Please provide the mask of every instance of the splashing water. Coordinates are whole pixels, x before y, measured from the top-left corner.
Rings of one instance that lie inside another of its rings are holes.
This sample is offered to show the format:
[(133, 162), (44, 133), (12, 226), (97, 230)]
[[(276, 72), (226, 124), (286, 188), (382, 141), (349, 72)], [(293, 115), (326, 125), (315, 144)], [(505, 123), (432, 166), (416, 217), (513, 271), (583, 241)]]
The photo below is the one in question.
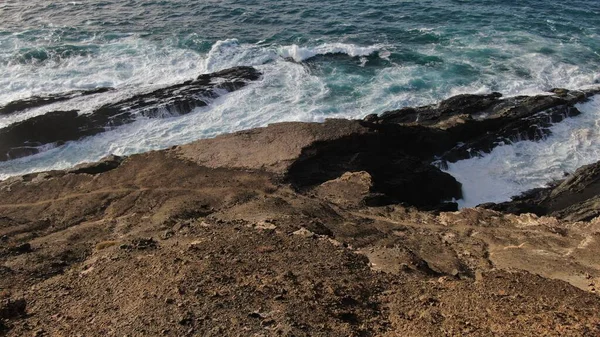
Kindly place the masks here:
[[(224, 133), (285, 121), (319, 121), (331, 117), (357, 118), (403, 107), (429, 104), (456, 94), (500, 91), (507, 95), (542, 92), (552, 87), (577, 88), (600, 81), (600, 4), (595, 1), (576, 1), (568, 4), (530, 0), (517, 3), (436, 1), (428, 2), (387, 1), (276, 2), (261, 0), (242, 6), (232, 0), (205, 3), (188, 0), (160, 1), (142, 1), (92, 0), (74, 3), (33, 0), (33, 4), (9, 0), (0, 4), (0, 105), (29, 96), (101, 87), (116, 87), (117, 91), (80, 98), (9, 116), (0, 116), (0, 128), (54, 110), (77, 108), (84, 114), (103, 104), (233, 66), (256, 66), (263, 74), (262, 78), (243, 89), (219, 98), (210, 106), (198, 109), (188, 115), (156, 120), (142, 119), (102, 134), (64, 145), (30, 157), (0, 163), (0, 179), (19, 174), (51, 169), (63, 169), (85, 161), (93, 161), (111, 153), (125, 155), (162, 148)], [(472, 160), (471, 166), (481, 164), (481, 170), (467, 174), (469, 161), (456, 163), (450, 170), (465, 186), (465, 205), (502, 199), (520, 190), (546, 183), (579, 165), (599, 158), (594, 151), (593, 130), (575, 147), (585, 160), (566, 157), (566, 150), (557, 145), (548, 145), (552, 137), (560, 138), (560, 128), (570, 128), (583, 139), (586, 134), (573, 123), (595, 115), (593, 103), (581, 107), (583, 115), (555, 126), (555, 135), (534, 146), (551, 146), (543, 150), (523, 152), (521, 143), (499, 148), (489, 156)], [(498, 192), (496, 196), (469, 187), (476, 174)], [(487, 166), (477, 161), (488, 160)], [(529, 170), (539, 166), (535, 174)]]

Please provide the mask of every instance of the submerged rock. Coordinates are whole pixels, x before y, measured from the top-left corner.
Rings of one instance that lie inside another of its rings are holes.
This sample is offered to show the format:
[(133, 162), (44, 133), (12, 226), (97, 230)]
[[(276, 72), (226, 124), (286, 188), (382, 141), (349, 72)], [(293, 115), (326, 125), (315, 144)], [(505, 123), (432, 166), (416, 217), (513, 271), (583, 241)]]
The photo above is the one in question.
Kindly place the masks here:
[(114, 90), (113, 88), (105, 87), (98, 88), (87, 90), (79, 90), (63, 93), (45, 95), (35, 96), (11, 102), (5, 105), (0, 107), (0, 115), (6, 115), (24, 111), (30, 109), (72, 99), (77, 97), (86, 96), (102, 93)]

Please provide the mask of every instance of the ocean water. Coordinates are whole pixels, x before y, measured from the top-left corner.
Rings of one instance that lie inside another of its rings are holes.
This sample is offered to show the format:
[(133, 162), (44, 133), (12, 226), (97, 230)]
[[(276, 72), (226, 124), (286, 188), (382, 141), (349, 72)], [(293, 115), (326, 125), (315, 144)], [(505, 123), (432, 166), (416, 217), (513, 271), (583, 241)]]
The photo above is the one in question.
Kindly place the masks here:
[(583, 114), (565, 120), (551, 127), (552, 134), (544, 140), (537, 142), (525, 141), (499, 146), (493, 149), (490, 154), (449, 164), (446, 171), (463, 183), (463, 199), (458, 201), (460, 207), (473, 207), (484, 202), (499, 202), (508, 201), (512, 197), (532, 188), (545, 187), (548, 183), (560, 179), (564, 179), (565, 175), (573, 172), (581, 166), (594, 163), (600, 160), (600, 96), (595, 96), (591, 101), (576, 105)]
[[(85, 113), (108, 101), (238, 65), (255, 66), (264, 74), (262, 79), (239, 91), (221, 97), (209, 107), (200, 108), (188, 115), (162, 119), (142, 119), (99, 135), (54, 148), (34, 156), (0, 163), (0, 179), (23, 173), (69, 167), (81, 162), (96, 160), (108, 154), (124, 155), (162, 148), (224, 133), (285, 121), (319, 121), (331, 117), (357, 118), (398, 108), (433, 103), (456, 94), (499, 91), (509, 95), (539, 93), (554, 87), (579, 88), (600, 82), (600, 2), (596, 0), (546, 1), (439, 0), (435, 1), (362, 1), (172, 0), (164, 1), (138, 0), (31, 1), (3, 0), (0, 4), (0, 105), (33, 95), (109, 86), (120, 89), (116, 92), (96, 95), (0, 118), (0, 127), (53, 110), (75, 106)], [(582, 108), (584, 115), (557, 125), (555, 135), (541, 143), (525, 142), (496, 149), (491, 155), (452, 164), (448, 170), (464, 184), (465, 206), (507, 198), (526, 189), (542, 185), (585, 162), (600, 160), (598, 134), (594, 129), (600, 118), (600, 105), (593, 101)], [(575, 159), (567, 153), (573, 149), (586, 153)], [(479, 191), (486, 185), (488, 192)]]

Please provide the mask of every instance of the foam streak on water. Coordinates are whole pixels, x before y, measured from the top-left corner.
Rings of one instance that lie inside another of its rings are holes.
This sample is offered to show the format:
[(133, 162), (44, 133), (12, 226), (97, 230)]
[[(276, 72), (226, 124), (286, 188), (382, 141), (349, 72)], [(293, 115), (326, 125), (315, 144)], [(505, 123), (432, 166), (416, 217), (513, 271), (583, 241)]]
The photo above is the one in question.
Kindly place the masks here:
[(284, 121), (319, 121), (329, 117), (357, 118), (403, 107), (430, 104), (459, 93), (483, 93), (497, 90), (507, 95), (542, 92), (556, 86), (574, 89), (600, 81), (600, 2), (593, 0), (577, 0), (570, 2), (527, 0), (517, 2), (440, 0), (435, 2), (397, 0), (383, 1), (277, 1), (261, 0), (240, 3), (236, 0), (209, 1), (93, 0), (75, 2), (5, 0), (0, 5), (0, 105), (29, 96), (111, 86), (117, 91), (59, 103), (10, 116), (0, 116), (0, 128), (54, 110), (77, 109), (86, 114), (98, 106), (143, 92), (234, 66), (256, 66), (263, 74), (262, 79), (241, 90), (219, 98), (214, 104), (184, 116), (152, 120), (142, 119), (109, 132), (49, 150), (36, 156), (0, 163), (0, 178), (27, 172), (65, 168), (84, 161), (96, 160), (111, 153), (130, 154), (162, 148), (228, 132)]
[(449, 164), (447, 171), (463, 184), (464, 199), (459, 201), (460, 207), (473, 207), (481, 203), (509, 201), (511, 197), (533, 188), (544, 187), (550, 182), (564, 178), (565, 173), (573, 173), (578, 167), (597, 162), (600, 158), (600, 95), (590, 101), (576, 106), (583, 114), (565, 120), (551, 127), (552, 134), (540, 142), (524, 141), (497, 147), (489, 154)]

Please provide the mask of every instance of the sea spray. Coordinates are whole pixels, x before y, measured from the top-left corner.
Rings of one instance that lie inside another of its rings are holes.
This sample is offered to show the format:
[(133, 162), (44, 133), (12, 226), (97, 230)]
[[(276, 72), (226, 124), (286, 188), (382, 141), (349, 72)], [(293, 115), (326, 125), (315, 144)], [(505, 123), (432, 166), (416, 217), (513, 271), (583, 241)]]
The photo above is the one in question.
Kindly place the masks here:
[[(104, 0), (91, 0), (83, 2), (53, 2), (45, 6), (33, 6), (25, 2), (1, 3), (0, 43), (0, 105), (31, 96), (102, 87), (115, 87), (115, 91), (59, 103), (0, 118), (0, 128), (54, 110), (78, 109), (83, 115), (104, 104), (234, 66), (255, 66), (264, 74), (261, 80), (238, 92), (222, 96), (211, 106), (197, 109), (189, 115), (158, 120), (139, 119), (135, 123), (77, 142), (71, 142), (37, 155), (0, 164), (0, 178), (27, 172), (65, 168), (83, 161), (96, 160), (110, 153), (129, 154), (162, 148), (220, 134), (283, 121), (321, 121), (329, 117), (361, 118), (368, 114), (433, 103), (460, 93), (483, 93), (498, 91), (506, 95), (540, 93), (557, 86), (575, 89), (600, 81), (600, 2), (582, 0), (580, 7), (553, 1), (542, 6), (533, 0), (516, 3), (464, 2), (459, 7), (455, 1), (419, 2), (393, 1), (327, 2), (276, 2), (261, 0), (243, 7), (231, 0), (207, 3), (187, 0), (151, 2)], [(506, 195), (518, 190), (508, 185)]]
[(447, 172), (454, 176), (463, 186), (464, 199), (459, 201), (460, 207), (472, 207), (482, 203), (508, 201), (512, 197), (534, 188), (545, 187), (548, 183), (563, 178), (567, 174), (573, 173), (578, 167), (600, 161), (600, 97), (596, 96), (589, 101), (575, 106), (582, 112), (579, 116), (568, 118), (550, 127), (551, 135), (540, 141), (523, 141), (499, 146), (495, 148), (488, 154), (448, 164)]

